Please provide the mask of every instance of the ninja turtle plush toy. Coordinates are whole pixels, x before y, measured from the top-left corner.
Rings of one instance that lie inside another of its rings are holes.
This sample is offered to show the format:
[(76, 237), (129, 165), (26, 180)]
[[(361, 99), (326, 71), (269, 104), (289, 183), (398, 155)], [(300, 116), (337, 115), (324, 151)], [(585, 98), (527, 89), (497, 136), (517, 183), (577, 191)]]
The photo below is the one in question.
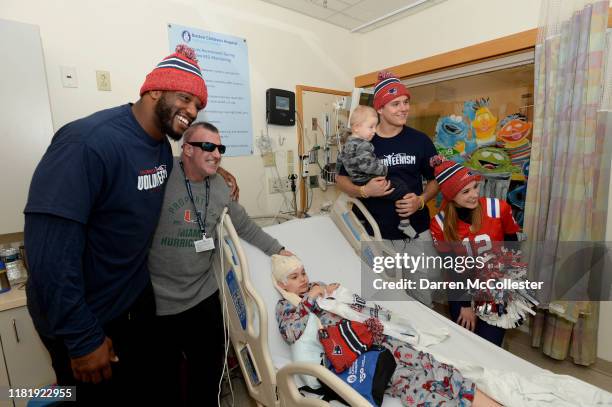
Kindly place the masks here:
[(435, 146), (439, 154), (443, 155), (447, 159), (460, 163), (464, 162), (466, 158), (478, 147), (475, 142), (470, 136), (468, 139), (469, 131), (469, 126), (463, 120), (461, 116), (455, 115), (446, 116), (440, 117), (436, 125), (436, 137), (434, 141)]
[(484, 147), (475, 151), (472, 155), (469, 161), (466, 162), (465, 165), (481, 173), (498, 173), (507, 172), (511, 173), (520, 172), (520, 169), (512, 165), (510, 158), (506, 152), (502, 149), (494, 147)]

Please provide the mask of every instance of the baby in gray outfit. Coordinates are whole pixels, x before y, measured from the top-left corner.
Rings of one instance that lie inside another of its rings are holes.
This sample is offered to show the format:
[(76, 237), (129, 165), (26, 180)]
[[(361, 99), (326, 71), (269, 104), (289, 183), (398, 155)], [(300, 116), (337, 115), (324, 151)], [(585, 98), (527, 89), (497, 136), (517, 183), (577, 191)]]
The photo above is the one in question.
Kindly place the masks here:
[[(386, 177), (389, 169), (376, 156), (371, 141), (375, 134), (378, 121), (378, 116), (375, 110), (368, 106), (359, 105), (355, 108), (350, 117), (350, 125), (351, 131), (344, 143), (342, 150), (338, 156), (338, 168), (343, 166), (355, 185), (363, 186), (373, 178), (381, 176)], [(411, 192), (403, 181), (396, 177), (388, 177), (394, 191), (390, 194), (381, 198), (395, 201), (403, 198), (406, 194)], [(407, 218), (400, 221), (398, 228), (412, 239), (417, 234)]]

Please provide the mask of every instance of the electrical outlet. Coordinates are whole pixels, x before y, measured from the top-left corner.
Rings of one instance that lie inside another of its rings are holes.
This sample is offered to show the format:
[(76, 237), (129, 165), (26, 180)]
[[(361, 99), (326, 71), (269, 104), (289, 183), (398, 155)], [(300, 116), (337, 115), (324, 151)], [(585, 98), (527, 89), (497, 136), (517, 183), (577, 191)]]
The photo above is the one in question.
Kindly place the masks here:
[(309, 155), (305, 155), (301, 157), (302, 174), (302, 178), (307, 178), (309, 175)]
[(68, 88), (77, 88), (78, 86), (77, 72), (75, 67), (61, 66), (60, 68), (63, 87)]
[(287, 192), (291, 191), (290, 179), (286, 178), (270, 177), (268, 180), (268, 189), (270, 194), (278, 193)]
[(97, 89), (100, 91), (111, 91), (110, 71), (96, 71), (96, 73)]

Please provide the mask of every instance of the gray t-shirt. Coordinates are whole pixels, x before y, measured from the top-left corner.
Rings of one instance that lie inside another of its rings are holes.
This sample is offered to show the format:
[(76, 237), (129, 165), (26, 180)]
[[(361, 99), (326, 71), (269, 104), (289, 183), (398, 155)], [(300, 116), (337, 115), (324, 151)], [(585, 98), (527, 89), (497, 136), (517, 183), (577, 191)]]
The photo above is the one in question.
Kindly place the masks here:
[[(149, 254), (148, 264), (155, 293), (157, 310), (157, 315), (173, 315), (190, 309), (217, 291), (218, 287), (212, 268), (213, 258), (219, 245), (216, 228), (224, 208), (228, 206), (228, 212), (239, 236), (269, 255), (278, 253), (282, 248), (280, 243), (266, 233), (250, 219), (242, 206), (230, 198), (230, 191), (222, 177), (218, 175), (209, 177), (210, 183), (209, 203), (205, 223), (207, 236), (215, 240), (215, 250), (196, 253), (193, 242), (202, 238), (195, 213), (194, 207), (187, 193), (183, 174), (178, 160), (175, 156), (174, 166), (167, 183), (162, 211)], [(195, 203), (204, 218), (205, 196), (205, 182), (191, 182)]]

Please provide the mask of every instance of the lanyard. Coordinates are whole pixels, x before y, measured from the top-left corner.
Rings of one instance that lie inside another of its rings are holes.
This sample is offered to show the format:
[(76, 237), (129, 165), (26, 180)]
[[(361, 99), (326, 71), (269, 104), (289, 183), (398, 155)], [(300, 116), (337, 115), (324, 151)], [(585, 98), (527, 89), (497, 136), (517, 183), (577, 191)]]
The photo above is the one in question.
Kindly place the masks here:
[(184, 179), (188, 195), (192, 203), (195, 210), (198, 224), (203, 237), (207, 236), (206, 235), (205, 228), (205, 224), (207, 216), (207, 211), (209, 203), (209, 198), (210, 188), (209, 179), (210, 178), (206, 177), (205, 182), (205, 199), (204, 214), (204, 218), (202, 219), (201, 213), (196, 206), (192, 190), (190, 181), (186, 176), (184, 171), (184, 167), (182, 161), (180, 161), (180, 166), (184, 176)]

